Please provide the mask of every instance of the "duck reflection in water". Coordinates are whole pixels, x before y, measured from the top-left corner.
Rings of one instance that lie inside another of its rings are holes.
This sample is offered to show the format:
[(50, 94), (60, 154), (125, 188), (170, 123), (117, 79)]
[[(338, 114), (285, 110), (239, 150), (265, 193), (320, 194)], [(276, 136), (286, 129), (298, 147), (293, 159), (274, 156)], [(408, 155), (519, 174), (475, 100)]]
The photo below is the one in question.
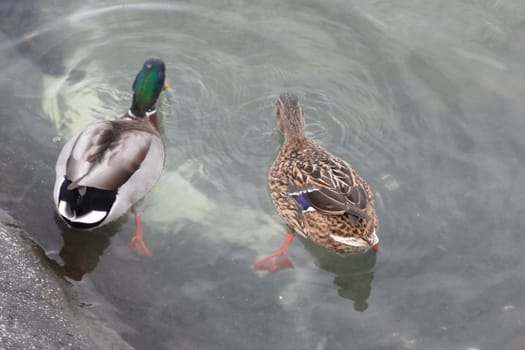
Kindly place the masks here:
[(353, 301), (354, 310), (362, 312), (368, 308), (368, 303), (367, 301), (370, 296), (374, 274), (373, 270), (376, 263), (377, 252), (373, 250), (369, 250), (363, 253), (357, 253), (344, 255), (340, 255), (325, 249), (306, 239), (298, 237), (306, 249), (316, 260), (316, 265), (322, 269), (335, 275), (333, 282), (337, 287), (339, 296)]
[(61, 230), (64, 243), (59, 253), (59, 255), (62, 261), (61, 268), (63, 275), (76, 281), (80, 281), (84, 274), (91, 272), (95, 269), (103, 253), (110, 244), (110, 238), (121, 230), (122, 223), (116, 222), (93, 231), (87, 234), (85, 232), (69, 228), (62, 220), (55, 215), (55, 220)]

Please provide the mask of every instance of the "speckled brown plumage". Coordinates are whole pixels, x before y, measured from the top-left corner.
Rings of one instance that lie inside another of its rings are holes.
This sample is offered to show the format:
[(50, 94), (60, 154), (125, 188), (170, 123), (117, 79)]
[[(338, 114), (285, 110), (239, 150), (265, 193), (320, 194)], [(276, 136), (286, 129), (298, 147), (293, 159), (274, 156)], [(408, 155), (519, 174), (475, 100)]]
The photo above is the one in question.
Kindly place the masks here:
[[(277, 101), (277, 122), (285, 139), (280, 151), (269, 171), (268, 178), (269, 189), (274, 206), (289, 228), (322, 246), (342, 254), (367, 250), (372, 247), (377, 248), (378, 240), (376, 233), (378, 225), (372, 190), (365, 180), (358, 175), (348, 162), (331, 154), (316, 142), (305, 136), (303, 110), (299, 107), (297, 97), (292, 94), (282, 94)], [(292, 194), (301, 197), (308, 209), (303, 208)]]

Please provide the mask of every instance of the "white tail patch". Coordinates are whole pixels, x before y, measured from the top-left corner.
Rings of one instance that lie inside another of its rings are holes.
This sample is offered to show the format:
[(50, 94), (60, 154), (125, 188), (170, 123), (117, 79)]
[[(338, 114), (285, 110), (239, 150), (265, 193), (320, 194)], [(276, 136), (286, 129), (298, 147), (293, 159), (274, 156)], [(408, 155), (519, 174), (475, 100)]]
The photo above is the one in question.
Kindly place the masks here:
[(59, 214), (67, 219), (72, 222), (76, 222), (86, 224), (94, 224), (100, 222), (107, 215), (107, 211), (91, 211), (82, 216), (78, 216), (74, 215), (68, 207), (68, 203), (64, 201), (60, 201), (58, 208)]
[(370, 236), (371, 238), (371, 245), (373, 246), (379, 243), (379, 239), (376, 233), (376, 229), (374, 229), (374, 230)]
[(344, 237), (331, 234), (330, 237), (335, 241), (345, 245), (353, 247), (366, 248), (370, 248), (370, 244), (363, 239), (359, 237), (350, 236), (348, 237)]
[(348, 237), (344, 237), (331, 234), (330, 236), (334, 241), (350, 246), (355, 247), (366, 248), (370, 248), (377, 244), (378, 244), (379, 240), (375, 229), (374, 230), (370, 236), (370, 242), (368, 242), (364, 239), (359, 237), (352, 236)]

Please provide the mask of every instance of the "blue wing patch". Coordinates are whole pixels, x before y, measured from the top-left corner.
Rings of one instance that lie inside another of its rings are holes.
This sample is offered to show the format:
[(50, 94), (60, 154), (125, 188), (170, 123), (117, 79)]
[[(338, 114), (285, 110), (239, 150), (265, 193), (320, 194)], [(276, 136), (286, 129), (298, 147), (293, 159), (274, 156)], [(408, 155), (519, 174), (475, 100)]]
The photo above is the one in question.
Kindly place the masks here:
[(290, 194), (295, 200), (302, 208), (303, 211), (308, 211), (308, 209), (313, 209), (310, 202), (309, 201), (304, 195), (305, 194)]
[(296, 202), (302, 209), (303, 212), (314, 211), (316, 210), (312, 205), (308, 198), (307, 199), (306, 193), (313, 191), (315, 189), (305, 189), (307, 190), (290, 191), (289, 194)]

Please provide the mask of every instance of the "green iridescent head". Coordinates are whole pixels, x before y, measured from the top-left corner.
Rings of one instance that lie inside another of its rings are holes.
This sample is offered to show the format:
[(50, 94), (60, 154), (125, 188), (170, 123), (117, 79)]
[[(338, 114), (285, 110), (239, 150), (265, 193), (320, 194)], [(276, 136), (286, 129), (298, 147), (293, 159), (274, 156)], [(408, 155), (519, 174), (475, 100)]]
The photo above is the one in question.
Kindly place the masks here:
[(155, 109), (155, 104), (165, 84), (165, 65), (162, 60), (155, 58), (151, 58), (146, 61), (136, 77), (132, 87), (134, 92), (132, 104), (130, 110), (135, 116), (142, 117)]

